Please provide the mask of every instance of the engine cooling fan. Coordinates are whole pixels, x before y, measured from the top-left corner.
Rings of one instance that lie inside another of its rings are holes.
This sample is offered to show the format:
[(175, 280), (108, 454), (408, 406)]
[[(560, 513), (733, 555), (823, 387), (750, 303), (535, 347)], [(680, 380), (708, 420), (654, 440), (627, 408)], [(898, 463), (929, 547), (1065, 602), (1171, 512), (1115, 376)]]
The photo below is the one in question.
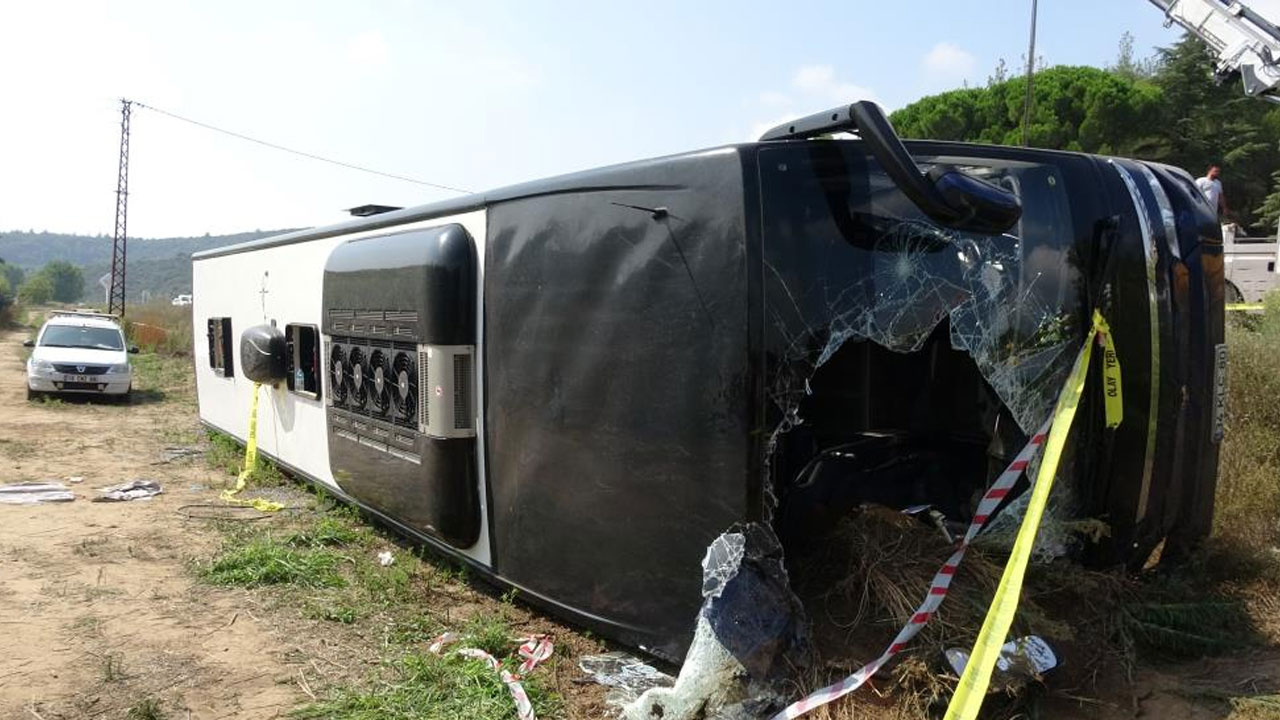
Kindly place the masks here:
[(391, 379), (395, 383), (392, 395), (398, 417), (403, 420), (408, 421), (414, 420), (417, 412), (418, 394), (418, 381), (416, 364), (412, 356), (405, 352), (397, 352), (394, 358), (391, 371)]

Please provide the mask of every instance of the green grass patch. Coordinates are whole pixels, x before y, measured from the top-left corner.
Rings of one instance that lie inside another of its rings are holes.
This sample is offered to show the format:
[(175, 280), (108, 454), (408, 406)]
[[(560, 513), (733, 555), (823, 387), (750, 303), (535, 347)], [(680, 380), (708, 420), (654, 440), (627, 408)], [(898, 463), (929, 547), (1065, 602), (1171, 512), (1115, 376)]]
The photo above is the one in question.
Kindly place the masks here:
[(318, 521), (289, 535), (285, 542), (295, 547), (338, 547), (352, 545), (367, 539), (369, 533), (336, 516), (321, 516)]
[(357, 608), (344, 604), (314, 603), (308, 606), (307, 615), (315, 619), (349, 625), (355, 623), (360, 617), (360, 613)]
[(158, 402), (164, 400), (175, 400), (191, 404), (195, 403), (194, 382), (194, 374), (190, 358), (166, 355), (145, 351), (129, 357), (133, 372), (132, 386), (135, 402)]
[[(509, 610), (513, 597), (452, 623), (439, 604), (442, 592), (450, 603), (455, 602), (462, 573), (450, 565), (424, 562), (417, 554), (389, 543), (362, 521), (359, 512), (319, 496), (314, 509), (295, 516), (282, 516), (270, 525), (255, 523), (224, 523), (217, 526), (226, 536), (217, 556), (194, 567), (203, 582), (257, 588), (268, 603), (312, 621), (329, 624), (321, 631), (369, 645), (383, 660), (366, 675), (351, 675), (327, 687), (316, 687), (319, 699), (294, 711), (293, 717), (343, 720), (370, 719), (514, 718), (513, 700), (495, 672), (483, 662), (449, 653), (439, 657), (426, 651), (427, 643), (449, 628), (465, 635), (455, 647), (476, 647), (491, 653), (513, 671), (518, 663)], [(540, 717), (553, 718), (563, 714), (563, 700), (542, 683), (552, 674), (539, 672), (525, 683)], [(228, 452), (238, 446), (211, 437), (211, 444)], [(390, 551), (394, 562), (382, 567), (377, 554)]]
[(240, 471), (244, 457), (243, 449), (235, 439), (228, 435), (215, 431), (208, 431), (207, 436), (209, 443), (209, 449), (205, 456), (207, 462), (210, 467), (219, 470), (228, 475), (237, 475)]
[[(209, 449), (205, 456), (206, 463), (212, 468), (230, 476), (238, 476), (243, 466), (245, 455), (243, 446), (234, 438), (223, 433), (210, 430), (207, 434)], [(274, 463), (259, 455), (255, 466), (246, 479), (246, 486), (251, 487), (279, 487), (288, 484), (288, 480)]]
[[(377, 681), (359, 686), (340, 686), (332, 689), (325, 700), (303, 706), (291, 714), (297, 718), (336, 720), (440, 720), (456, 718), (507, 720), (515, 715), (514, 701), (497, 673), (483, 660), (465, 657), (452, 652), (453, 648), (469, 647), (483, 649), (498, 658), (506, 669), (514, 671), (519, 663), (512, 658), (515, 645), (511, 640), (511, 628), (501, 615), (477, 616), (467, 623), (460, 641), (440, 655), (414, 649), (387, 663)], [(534, 674), (521, 680), (539, 717), (555, 717), (563, 711), (563, 699), (544, 683), (544, 675)]]
[(348, 583), (338, 570), (346, 557), (332, 550), (316, 548), (301, 549), (279, 540), (265, 536), (252, 539), (244, 544), (229, 547), (200, 571), (202, 578), (211, 584), (256, 587), (272, 585), (294, 585), (313, 588), (330, 588), (343, 587)]

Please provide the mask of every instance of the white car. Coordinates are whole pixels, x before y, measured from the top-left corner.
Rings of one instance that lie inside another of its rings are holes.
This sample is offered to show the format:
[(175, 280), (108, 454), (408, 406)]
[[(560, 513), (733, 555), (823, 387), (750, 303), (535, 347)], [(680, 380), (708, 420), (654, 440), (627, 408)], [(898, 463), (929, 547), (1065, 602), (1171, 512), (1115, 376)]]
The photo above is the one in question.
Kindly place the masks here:
[(34, 348), (27, 363), (27, 393), (29, 399), (43, 393), (69, 393), (107, 395), (126, 399), (131, 391), (132, 374), (128, 354), (138, 352), (137, 347), (127, 347), (123, 332), (114, 318), (108, 315), (88, 313), (58, 313), (45, 322), (35, 341), (27, 340), (23, 346)]
[(171, 299), (171, 306), (188, 306), (192, 304), (192, 294), (180, 294)]

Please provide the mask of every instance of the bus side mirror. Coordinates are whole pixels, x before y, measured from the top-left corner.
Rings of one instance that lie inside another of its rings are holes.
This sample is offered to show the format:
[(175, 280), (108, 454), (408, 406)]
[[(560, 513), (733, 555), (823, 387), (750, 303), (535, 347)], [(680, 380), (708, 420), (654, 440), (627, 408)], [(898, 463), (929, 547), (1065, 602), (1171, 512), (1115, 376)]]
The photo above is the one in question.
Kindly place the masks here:
[(1002, 233), (1014, 226), (1021, 217), (1020, 199), (1009, 191), (967, 174), (952, 166), (938, 166), (923, 175), (880, 108), (870, 100), (853, 103), (849, 111), (859, 134), (886, 173), (910, 200), (935, 222), (949, 228), (987, 233)]
[(936, 167), (926, 174), (921, 172), (881, 109), (871, 101), (858, 101), (849, 106), (815, 114), (780, 125), (768, 131), (760, 138), (761, 142), (804, 139), (847, 130), (856, 131), (883, 170), (905, 196), (932, 220), (942, 226), (959, 230), (1001, 234), (1013, 227), (1022, 216), (1020, 199), (1009, 191), (965, 173), (957, 168), (945, 165)]

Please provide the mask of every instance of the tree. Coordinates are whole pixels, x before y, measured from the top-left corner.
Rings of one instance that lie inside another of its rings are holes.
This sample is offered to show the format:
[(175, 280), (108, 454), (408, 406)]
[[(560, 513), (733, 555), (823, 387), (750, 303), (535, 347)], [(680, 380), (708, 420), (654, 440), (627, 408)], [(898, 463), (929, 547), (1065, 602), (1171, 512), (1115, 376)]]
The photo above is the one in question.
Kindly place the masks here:
[[(1098, 68), (1058, 66), (1034, 74), (1033, 97), (1028, 139), (1031, 146), (1110, 154), (1131, 154), (1146, 142), (1146, 135), (1159, 116), (1159, 90), (1147, 82), (1127, 79)], [(892, 114), (894, 126), (903, 136), (1011, 145), (1020, 143), (1026, 77), (1017, 77), (982, 88), (951, 91), (923, 99)]]
[(11, 287), (6, 276), (0, 273), (0, 311), (11, 304), (13, 300)]
[(1271, 193), (1267, 195), (1261, 205), (1254, 209), (1254, 222), (1257, 227), (1266, 229), (1266, 234), (1271, 234), (1277, 230), (1277, 226), (1280, 221), (1280, 169), (1271, 174), (1271, 185), (1273, 189)]
[[(1213, 58), (1201, 40), (1189, 35), (1145, 61), (1134, 58), (1131, 35), (1122, 38), (1118, 60), (1111, 69), (1058, 66), (1035, 73), (1028, 138), (1031, 146), (1135, 157), (1179, 166), (1198, 177), (1210, 164), (1221, 165), (1225, 195), (1234, 221), (1255, 231), (1272, 232), (1280, 214), (1280, 175), (1272, 175), (1280, 166), (1280, 107), (1244, 95), (1238, 82), (1215, 83)], [(1025, 79), (1017, 76), (982, 88), (951, 91), (920, 100), (892, 114), (893, 123), (903, 136), (1014, 145), (1020, 143)]]
[(1215, 63), (1207, 47), (1198, 39), (1188, 35), (1173, 45), (1159, 50), (1158, 66), (1152, 80), (1162, 91), (1164, 139), (1169, 152), (1162, 159), (1198, 175), (1210, 164), (1221, 165), (1225, 196), (1237, 222), (1246, 227), (1254, 225), (1254, 213), (1263, 205), (1271, 184), (1271, 174), (1280, 164), (1280, 109), (1262, 100), (1245, 96), (1238, 81), (1216, 84), (1214, 76)]
[(1134, 35), (1127, 31), (1121, 35), (1116, 62), (1107, 69), (1121, 76), (1130, 79), (1149, 78), (1155, 71), (1157, 64), (1153, 59), (1139, 59), (1134, 56)]
[(7, 281), (10, 288), (16, 288), (20, 286), (24, 278), (24, 272), (22, 268), (16, 265), (6, 263), (0, 259), (0, 275), (3, 275)]
[(47, 303), (52, 299), (54, 291), (53, 284), (49, 277), (42, 273), (37, 273), (25, 281), (18, 290), (18, 299), (25, 304), (36, 305)]
[(993, 71), (993, 74), (988, 77), (986, 85), (988, 87), (1003, 83), (1008, 80), (1008, 70), (1005, 58), (1001, 57)]
[(78, 302), (83, 295), (84, 285), (83, 273), (80, 268), (65, 261), (50, 261), (38, 273), (48, 278), (52, 288), (52, 299), (61, 302)]

